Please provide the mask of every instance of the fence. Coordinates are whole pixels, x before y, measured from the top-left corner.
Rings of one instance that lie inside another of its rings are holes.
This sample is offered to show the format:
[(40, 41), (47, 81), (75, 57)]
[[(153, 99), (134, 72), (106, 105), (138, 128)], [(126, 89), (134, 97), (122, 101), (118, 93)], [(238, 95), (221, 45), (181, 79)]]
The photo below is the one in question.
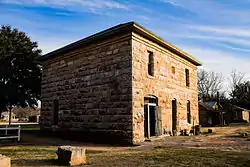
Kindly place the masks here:
[[(20, 125), (15, 127), (13, 126), (9, 126), (11, 127), (6, 126), (4, 127), (0, 127), (0, 131), (4, 131), (4, 135), (2, 136), (0, 136), (0, 140), (3, 139), (13, 139), (17, 138), (19, 142), (20, 140), (20, 135), (21, 127)], [(17, 135), (15, 132), (14, 134), (13, 131), (17, 131)], [(8, 131), (11, 131), (12, 133), (8, 133)]]

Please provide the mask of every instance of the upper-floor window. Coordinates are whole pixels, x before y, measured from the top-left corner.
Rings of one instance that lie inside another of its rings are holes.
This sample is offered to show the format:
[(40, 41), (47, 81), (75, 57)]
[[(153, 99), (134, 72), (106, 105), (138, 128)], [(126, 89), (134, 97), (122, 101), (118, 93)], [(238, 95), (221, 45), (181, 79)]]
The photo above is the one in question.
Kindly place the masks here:
[(153, 52), (149, 52), (148, 50), (148, 74), (151, 76), (153, 76), (154, 72), (154, 63)]
[(189, 70), (187, 69), (185, 69), (185, 73), (186, 85), (188, 88), (190, 85), (190, 81), (189, 74)]
[(191, 123), (191, 105), (189, 99), (187, 102), (187, 121), (190, 125)]
[(175, 74), (175, 68), (176, 67), (172, 66), (172, 74)]

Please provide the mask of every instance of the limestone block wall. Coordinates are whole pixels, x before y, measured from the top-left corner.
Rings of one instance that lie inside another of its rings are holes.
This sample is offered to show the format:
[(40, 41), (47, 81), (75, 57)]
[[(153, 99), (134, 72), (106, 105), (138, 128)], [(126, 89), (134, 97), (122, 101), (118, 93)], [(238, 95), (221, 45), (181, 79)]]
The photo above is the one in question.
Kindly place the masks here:
[[(198, 113), (198, 104), (197, 81), (197, 67), (188, 61), (172, 53), (166, 49), (142, 37), (135, 33), (132, 33), (132, 44), (132, 83), (133, 91), (132, 89), (133, 103), (133, 142), (136, 143), (144, 140), (144, 120), (139, 118), (142, 115), (144, 115), (144, 97), (149, 94), (158, 97), (158, 104), (162, 114), (162, 127), (166, 130), (172, 131), (172, 100), (177, 99), (177, 130), (186, 129), (191, 128), (191, 124), (187, 124), (187, 101), (191, 101), (191, 114), (195, 124), (199, 124)], [(148, 51), (153, 52), (154, 66), (154, 76), (148, 75)], [(186, 87), (185, 69), (188, 69), (190, 74), (190, 86)]]
[[(41, 120), (41, 129), (46, 130), (51, 130), (53, 129), (63, 131), (78, 131), (96, 134), (97, 139), (101, 140), (104, 135), (112, 137), (114, 135), (129, 142), (133, 141), (132, 140), (132, 76), (131, 33), (115, 36), (114, 37), (88, 45), (87, 47), (83, 47), (58, 56), (54, 58), (51, 58), (43, 63), (42, 95)], [(56, 98), (59, 102), (58, 125), (53, 125), (52, 103)]]

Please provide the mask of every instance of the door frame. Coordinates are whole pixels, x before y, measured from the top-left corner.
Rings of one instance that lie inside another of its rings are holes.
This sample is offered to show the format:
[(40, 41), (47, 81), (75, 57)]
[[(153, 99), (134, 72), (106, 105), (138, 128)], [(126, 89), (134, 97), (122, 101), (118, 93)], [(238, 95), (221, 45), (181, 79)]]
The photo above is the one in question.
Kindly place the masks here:
[(148, 117), (147, 122), (148, 120), (147, 124), (148, 128), (147, 126), (148, 135), (148, 139), (149, 138), (151, 137), (150, 130), (150, 106), (156, 107), (158, 105), (154, 103), (147, 103), (145, 104), (147, 107), (147, 119)]

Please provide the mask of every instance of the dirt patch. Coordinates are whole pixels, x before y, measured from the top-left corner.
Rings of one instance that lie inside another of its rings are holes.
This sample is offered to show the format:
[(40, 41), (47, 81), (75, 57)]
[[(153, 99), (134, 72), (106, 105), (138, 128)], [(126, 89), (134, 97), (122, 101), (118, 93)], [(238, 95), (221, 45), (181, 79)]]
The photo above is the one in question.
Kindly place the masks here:
[(57, 138), (44, 137), (40, 136), (36, 133), (22, 133), (22, 139), (21, 143), (9, 144), (0, 146), (0, 154), (9, 155), (12, 159), (12, 166), (55, 166), (56, 153), (57, 147), (62, 145), (81, 146), (87, 148), (87, 152), (88, 166), (215, 166), (233, 166), (245, 166), (249, 165), (250, 159), (250, 142), (249, 138), (244, 138), (228, 137), (228, 135), (242, 131), (246, 131), (250, 129), (249, 125), (241, 125), (243, 126), (232, 127), (231, 129), (227, 127), (219, 128), (215, 128), (216, 133), (206, 136), (183, 136), (163, 137), (150, 142), (143, 142), (140, 146), (132, 147), (122, 147), (118, 146), (94, 144), (64, 140)]
[[(55, 138), (45, 137), (40, 136), (36, 133), (32, 133), (26, 132), (21, 134), (21, 143), (17, 144), (26, 145), (49, 146), (73, 145), (74, 146), (83, 146), (87, 148), (87, 150), (100, 151), (113, 151), (117, 152), (122, 151), (129, 151), (133, 150), (137, 151), (150, 150), (154, 149), (158, 147), (171, 148), (197, 148), (212, 149), (210, 148), (221, 150), (231, 150), (240, 151), (238, 150), (250, 151), (250, 142), (249, 138), (244, 138), (228, 137), (231, 135), (237, 133), (246, 131), (250, 131), (250, 124), (245, 124), (243, 125), (238, 125), (226, 127), (213, 127), (213, 134), (206, 136), (176, 136), (162, 137), (156, 140), (149, 142), (143, 142), (140, 146), (130, 147), (124, 147), (112, 145), (108, 145), (96, 144), (63, 140), (59, 138)], [(8, 145), (16, 145), (17, 143), (13, 144)]]

